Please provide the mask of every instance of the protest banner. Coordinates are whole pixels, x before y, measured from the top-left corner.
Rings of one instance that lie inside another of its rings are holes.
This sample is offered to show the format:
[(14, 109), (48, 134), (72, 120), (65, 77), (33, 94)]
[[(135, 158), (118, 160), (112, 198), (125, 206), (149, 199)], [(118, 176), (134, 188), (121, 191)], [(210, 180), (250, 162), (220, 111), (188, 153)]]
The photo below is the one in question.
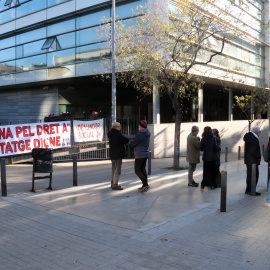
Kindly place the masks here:
[(4, 126), (0, 126), (0, 157), (14, 155), (23, 154), (31, 152), (33, 148), (47, 148), (54, 149), (66, 147), (70, 147), (70, 121), (66, 121), (62, 122), (56, 122), (38, 123), (24, 124)]
[(81, 142), (98, 141), (102, 141), (103, 139), (103, 119), (98, 119), (100, 120), (90, 121), (80, 121), (74, 120), (73, 123), (74, 138), (75, 142)]

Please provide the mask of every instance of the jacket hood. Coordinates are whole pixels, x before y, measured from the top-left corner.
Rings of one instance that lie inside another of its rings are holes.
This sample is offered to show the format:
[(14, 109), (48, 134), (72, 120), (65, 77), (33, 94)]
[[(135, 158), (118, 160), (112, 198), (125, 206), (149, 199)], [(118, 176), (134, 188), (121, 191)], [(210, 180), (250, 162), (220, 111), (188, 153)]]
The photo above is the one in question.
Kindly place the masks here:
[(250, 133), (246, 133), (243, 138), (244, 141), (247, 142), (255, 139), (256, 138), (252, 132), (248, 132)]
[(110, 138), (115, 134), (120, 132), (120, 131), (115, 129), (111, 129), (108, 133), (108, 138)]

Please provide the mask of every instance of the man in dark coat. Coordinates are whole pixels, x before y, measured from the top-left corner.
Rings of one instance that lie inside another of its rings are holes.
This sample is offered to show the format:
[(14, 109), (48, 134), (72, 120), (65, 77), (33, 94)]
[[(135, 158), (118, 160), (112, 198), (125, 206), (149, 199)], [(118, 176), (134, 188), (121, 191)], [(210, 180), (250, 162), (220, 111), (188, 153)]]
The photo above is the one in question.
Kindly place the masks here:
[(128, 143), (129, 139), (123, 135), (120, 131), (121, 130), (121, 126), (119, 122), (115, 122), (112, 124), (112, 128), (108, 133), (109, 142), (110, 148), (110, 157), (112, 164), (112, 173), (111, 188), (114, 190), (123, 190), (123, 189), (119, 184), (118, 186), (118, 181), (121, 174), (121, 170), (122, 160), (123, 159), (125, 154), (125, 150), (124, 145)]
[[(252, 168), (252, 164), (255, 164), (256, 174), (256, 186), (258, 181), (259, 175), (259, 167), (261, 158), (261, 154), (259, 142), (259, 136), (261, 132), (260, 127), (256, 126), (254, 126), (251, 131), (251, 132), (245, 134), (244, 138), (243, 138), (245, 142), (245, 148), (244, 163), (246, 164), (247, 170), (246, 185), (246, 189), (245, 194), (251, 195), (251, 186)], [(258, 192), (256, 192), (256, 196), (262, 195)]]

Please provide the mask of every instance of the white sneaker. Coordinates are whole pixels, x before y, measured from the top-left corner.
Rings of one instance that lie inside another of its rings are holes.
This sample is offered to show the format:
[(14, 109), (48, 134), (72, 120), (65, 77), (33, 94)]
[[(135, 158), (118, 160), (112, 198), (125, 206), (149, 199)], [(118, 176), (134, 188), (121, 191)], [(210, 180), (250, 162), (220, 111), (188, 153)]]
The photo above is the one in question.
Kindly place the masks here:
[(270, 203), (267, 203), (266, 201), (266, 203), (261, 206), (263, 206), (269, 208), (270, 208)]

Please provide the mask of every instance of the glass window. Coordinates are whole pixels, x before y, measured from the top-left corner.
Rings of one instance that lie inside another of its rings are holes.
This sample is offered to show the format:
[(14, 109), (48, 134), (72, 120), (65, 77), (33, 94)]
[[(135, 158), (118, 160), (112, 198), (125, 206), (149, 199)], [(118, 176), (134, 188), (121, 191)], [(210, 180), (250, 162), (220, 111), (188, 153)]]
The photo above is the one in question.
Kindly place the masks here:
[(0, 24), (3, 24), (4, 23), (12, 20), (15, 19), (15, 9), (9, 9), (0, 13)]
[(63, 33), (70, 32), (75, 30), (75, 19), (70, 19), (72, 20), (69, 20), (54, 24), (47, 27), (47, 35), (50, 36), (55, 36)]
[(71, 32), (73, 33), (64, 34), (64, 35), (57, 36), (58, 41), (60, 45), (61, 49), (67, 49), (65, 48), (75, 47), (75, 32)]
[(109, 57), (111, 56), (110, 49), (104, 49), (104, 43), (99, 43), (97, 44), (89, 45), (81, 47), (77, 47), (76, 50), (76, 62), (79, 62), (93, 60), (98, 59), (104, 57)]
[(75, 48), (72, 49), (59, 51), (57, 51), (52, 53), (48, 53), (47, 55), (47, 59), (48, 67), (51, 67), (60, 65), (64, 65), (73, 64), (75, 61)]
[(23, 56), (26, 57), (32, 55), (44, 53), (44, 52), (41, 48), (44, 42), (44, 40), (39, 40), (41, 41), (38, 41), (30, 43), (23, 45)]
[(59, 50), (61, 49), (61, 45), (60, 47), (57, 37), (51, 37), (47, 39), (46, 40), (43, 45), (41, 49), (42, 50), (52, 51)]
[(17, 45), (29, 42), (40, 39), (45, 38), (46, 38), (46, 28), (44, 27), (39, 29), (27, 32), (16, 36), (16, 45)]
[(12, 37), (0, 40), (0, 49), (7, 48), (14, 46), (15, 46), (15, 36)]
[(19, 45), (21, 46), (17, 46), (16, 49), (16, 60), (18, 58), (22, 58), (23, 56), (23, 45)]
[(48, 7), (59, 4), (64, 2), (71, 1), (69, 0), (48, 0)]
[(16, 17), (21, 17), (46, 8), (46, 1), (42, 0), (32, 0), (28, 2), (27, 2), (22, 5), (20, 5), (17, 7), (16, 8)]
[(2, 62), (15, 59), (15, 47), (13, 47), (8, 49), (2, 50), (0, 52), (0, 62)]
[(100, 30), (100, 27), (92, 27), (94, 28), (90, 28), (83, 30), (77, 31), (76, 36), (76, 44), (77, 46), (82, 45), (93, 43), (101, 41), (108, 39), (109, 34), (107, 32), (107, 36), (103, 36), (101, 40), (99, 38), (100, 34), (98, 31), (99, 28)]
[(17, 60), (16, 61), (16, 71), (18, 72), (32, 70), (36, 69), (45, 68), (46, 66), (46, 54), (42, 54), (44, 55), (40, 55), (32, 57), (25, 58)]
[(0, 75), (8, 74), (10, 73), (14, 73), (16, 71), (15, 62), (16, 61), (8, 61), (10, 62), (0, 63)]
[(109, 19), (110, 17), (110, 11), (108, 8), (107, 10), (103, 10), (98, 12), (89, 14), (84, 16), (78, 17), (76, 19), (76, 29), (80, 29), (85, 28), (96, 25), (99, 25), (102, 21), (103, 16), (104, 18)]
[(147, 1), (145, 0), (143, 1), (138, 1), (126, 4), (124, 4), (120, 6), (116, 6), (116, 19), (120, 19), (129, 17), (134, 16), (134, 15), (143, 13), (146, 11), (145, 8), (141, 8), (140, 6), (144, 7), (146, 5)]

